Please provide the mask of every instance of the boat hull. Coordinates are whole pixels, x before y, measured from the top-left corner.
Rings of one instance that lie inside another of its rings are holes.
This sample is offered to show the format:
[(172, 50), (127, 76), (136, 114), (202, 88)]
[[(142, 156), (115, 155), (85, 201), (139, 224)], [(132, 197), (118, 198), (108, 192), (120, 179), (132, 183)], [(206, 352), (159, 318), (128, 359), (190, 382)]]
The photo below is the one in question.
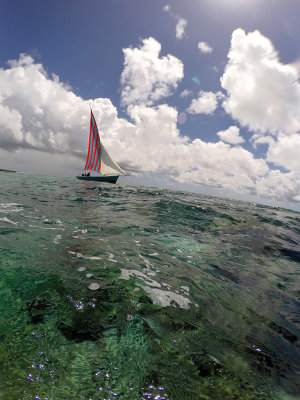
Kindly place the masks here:
[(106, 183), (116, 183), (119, 176), (120, 175), (112, 175), (110, 176), (77, 176), (77, 179), (87, 181), (108, 182)]

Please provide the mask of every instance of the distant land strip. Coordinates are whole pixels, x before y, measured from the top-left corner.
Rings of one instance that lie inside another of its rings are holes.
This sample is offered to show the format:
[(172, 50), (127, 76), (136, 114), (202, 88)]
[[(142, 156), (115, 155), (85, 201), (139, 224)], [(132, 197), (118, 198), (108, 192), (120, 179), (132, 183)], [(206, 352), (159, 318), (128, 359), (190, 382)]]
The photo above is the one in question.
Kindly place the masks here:
[(16, 173), (17, 171), (12, 170), (0, 169), (0, 172), (12, 172)]

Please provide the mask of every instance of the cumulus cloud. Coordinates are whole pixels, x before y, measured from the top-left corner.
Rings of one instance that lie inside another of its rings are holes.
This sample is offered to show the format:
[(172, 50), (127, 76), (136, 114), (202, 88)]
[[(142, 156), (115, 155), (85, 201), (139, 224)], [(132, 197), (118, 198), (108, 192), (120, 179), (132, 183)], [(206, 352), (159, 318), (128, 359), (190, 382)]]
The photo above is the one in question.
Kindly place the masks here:
[(0, 69), (0, 133), (1, 147), (9, 149), (22, 148), (38, 148), (45, 151), (62, 152), (69, 148), (70, 132), (82, 124), (77, 112), (82, 108), (84, 102), (68, 89), (55, 77), (51, 79), (47, 75), (41, 64), (35, 64), (30, 56), (22, 54), (18, 60), (11, 61), (9, 69)]
[(254, 148), (256, 149), (258, 145), (262, 144), (266, 144), (269, 145), (273, 143), (274, 142), (274, 138), (270, 135), (262, 136), (259, 134), (253, 134), (250, 140), (251, 141)]
[(163, 8), (164, 11), (169, 13), (170, 16), (177, 21), (176, 28), (176, 38), (181, 39), (185, 37), (186, 36), (185, 31), (187, 24), (187, 20), (181, 17), (175, 13), (171, 10), (171, 6), (167, 4)]
[(187, 137), (182, 136), (177, 126), (178, 113), (176, 109), (165, 104), (154, 107), (150, 107), (143, 105), (136, 105), (129, 108), (128, 113), (133, 122), (133, 129), (123, 132), (121, 136), (109, 140), (111, 148), (118, 149), (119, 160), (122, 164), (126, 164), (131, 170), (155, 173), (162, 173), (170, 176), (180, 182), (196, 183), (218, 187), (237, 188), (237, 181), (243, 183), (243, 187), (253, 191), (257, 177), (265, 175), (269, 169), (264, 160), (257, 159), (249, 152), (239, 147), (233, 148), (229, 145), (222, 142), (214, 143), (207, 143), (199, 139), (191, 140)]
[(188, 113), (193, 114), (213, 114), (213, 113), (217, 107), (218, 103), (218, 94), (216, 94), (212, 92), (208, 92), (200, 91), (199, 94), (198, 98), (192, 100), (191, 104), (190, 105), (187, 110)]
[(192, 91), (187, 89), (185, 89), (180, 93), (180, 97), (183, 97), (181, 98), (187, 97), (192, 94)]
[(0, 68), (0, 148), (10, 151), (21, 149), (30, 149), (48, 153), (82, 155), (85, 151), (87, 139), (87, 129), (89, 122), (89, 112), (91, 106), (94, 110), (95, 115), (100, 122), (104, 131), (117, 120), (117, 111), (109, 99), (102, 98), (86, 101), (75, 95), (69, 87), (60, 82), (56, 75), (48, 76), (42, 65), (35, 62), (30, 56), (21, 54), (19, 60), (9, 61), (10, 68), (4, 69)]
[[(72, 176), (83, 166), (88, 142), (89, 116), (89, 108), (92, 107), (105, 145), (115, 160), (126, 170), (140, 173), (163, 174), (179, 182), (199, 184), (276, 198), (297, 200), (299, 195), (299, 174), (292, 172), (271, 171), (265, 160), (255, 158), (252, 153), (238, 146), (234, 147), (221, 141), (217, 143), (208, 143), (198, 138), (193, 140), (182, 135), (178, 127), (178, 110), (166, 104), (151, 105), (135, 102), (127, 107), (129, 120), (119, 117), (116, 109), (109, 99), (100, 98), (92, 100), (84, 100), (76, 95), (55, 76), (49, 76), (41, 64), (35, 63), (32, 58), (22, 55), (19, 60), (13, 61), (8, 69), (0, 69), (0, 160), (14, 170), (14, 164), (27, 171), (49, 173), (68, 173)], [(284, 155), (276, 152), (277, 163), (283, 163)], [(288, 150), (289, 146), (281, 142), (277, 144)], [(274, 158), (275, 153), (270, 151), (269, 158)], [(155, 84), (152, 90), (156, 90)]]
[(291, 65), (285, 65), (281, 63), (272, 43), (270, 40), (257, 31), (246, 34), (244, 30), (238, 29), (232, 33), (231, 45), (228, 55), (229, 60), (221, 80), (222, 87), (227, 91), (228, 96), (223, 105), (226, 111), (243, 125), (256, 132), (257, 137), (269, 133), (276, 136), (283, 132), (287, 134), (293, 134), (300, 129), (300, 85), (296, 81), (298, 77), (296, 68)]
[(276, 199), (280, 201), (300, 202), (300, 177), (298, 172), (298, 174), (294, 172), (284, 173), (278, 170), (270, 170), (266, 176), (262, 177), (257, 181), (256, 186), (256, 194), (263, 198), (269, 198)]
[(300, 146), (300, 87), (298, 79), (297, 65), (293, 64), (286, 65), (281, 62), (272, 42), (258, 31), (247, 33), (241, 29), (236, 29), (232, 35), (231, 45), (228, 55), (229, 60), (221, 80), (221, 85), (227, 92), (227, 96), (223, 102), (224, 110), (242, 125), (248, 127), (253, 133), (251, 140), (254, 146), (267, 143), (268, 147), (266, 161), (278, 167), (290, 171), (285, 173), (281, 170), (270, 170), (269, 173), (257, 180), (256, 187), (256, 193), (261, 196), (285, 199), (289, 199), (293, 201), (300, 201), (300, 182), (299, 178), (300, 164), (299, 150)]
[(199, 49), (201, 53), (206, 54), (210, 54), (213, 50), (213, 48), (206, 42), (198, 42), (198, 49)]
[(223, 187), (238, 190), (238, 184), (243, 183), (244, 190), (251, 191), (255, 190), (255, 186), (256, 180), (259, 176), (263, 176), (268, 173), (268, 167), (264, 160), (254, 158), (253, 154), (240, 147), (232, 147), (223, 142), (213, 143), (209, 143), (205, 142), (200, 139), (196, 139), (187, 145), (186, 152), (188, 157), (183, 164), (184, 168), (180, 171), (179, 180), (182, 182), (199, 183), (219, 187)]
[(240, 144), (246, 141), (240, 136), (239, 131), (240, 131), (238, 127), (236, 126), (230, 126), (227, 130), (223, 131), (219, 131), (217, 134), (220, 138), (223, 141), (232, 144)]
[(138, 48), (129, 48), (123, 49), (124, 57), (124, 68), (121, 77), (121, 83), (122, 87), (121, 100), (122, 105), (127, 106), (135, 104), (142, 104), (151, 105), (165, 97), (170, 96), (177, 87), (183, 76), (183, 63), (177, 58), (169, 54), (163, 57), (159, 57), (161, 50), (161, 44), (151, 37), (142, 41), (142, 45)]
[(184, 37), (185, 33), (185, 29), (187, 25), (187, 20), (183, 18), (178, 18), (178, 21), (176, 25), (176, 38), (181, 39)]
[[(1, 148), (26, 149), (27, 161), (31, 158), (49, 160), (50, 156), (40, 157), (41, 151), (46, 154), (52, 154), (61, 169), (65, 170), (67, 162), (74, 166), (74, 155), (84, 160), (88, 137), (89, 115), (89, 106), (93, 108), (104, 142), (114, 158), (127, 170), (139, 172), (163, 173), (181, 182), (195, 182), (222, 187), (235, 185), (236, 175), (243, 176), (243, 181), (247, 181), (245, 176), (249, 176), (249, 186), (253, 186), (254, 175), (266, 172), (267, 168), (264, 161), (254, 159), (253, 155), (241, 149), (235, 150), (223, 143), (206, 143), (198, 139), (191, 141), (186, 137), (182, 136), (177, 126), (178, 113), (176, 109), (165, 104), (152, 107), (142, 104), (129, 105), (127, 111), (132, 122), (118, 117), (117, 110), (108, 99), (98, 99), (86, 101), (77, 96), (56, 79), (47, 75), (41, 64), (37, 64), (31, 59), (22, 57), (8, 69), (0, 71), (1, 106), (7, 117), (1, 120)], [(225, 168), (225, 160), (230, 160)], [(65, 157), (59, 157), (60, 153)], [(232, 174), (233, 169), (236, 173)]]
[(271, 162), (280, 167), (284, 167), (286, 169), (290, 171), (297, 171), (300, 175), (300, 134), (294, 134), (292, 135), (279, 137), (277, 141), (273, 140), (270, 144), (267, 154), (267, 161)]

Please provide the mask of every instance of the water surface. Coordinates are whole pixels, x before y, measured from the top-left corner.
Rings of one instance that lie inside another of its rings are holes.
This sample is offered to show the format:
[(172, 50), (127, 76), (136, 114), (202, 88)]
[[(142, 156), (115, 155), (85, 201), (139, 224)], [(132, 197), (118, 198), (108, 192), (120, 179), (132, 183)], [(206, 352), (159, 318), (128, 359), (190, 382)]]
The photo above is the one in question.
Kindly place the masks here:
[(8, 400), (22, 399), (89, 400), (107, 399), (240, 400), (296, 399), (300, 397), (299, 333), (300, 297), (299, 260), (300, 214), (293, 211), (187, 193), (121, 185), (98, 184), (67, 178), (1, 173), (0, 206), (0, 398)]

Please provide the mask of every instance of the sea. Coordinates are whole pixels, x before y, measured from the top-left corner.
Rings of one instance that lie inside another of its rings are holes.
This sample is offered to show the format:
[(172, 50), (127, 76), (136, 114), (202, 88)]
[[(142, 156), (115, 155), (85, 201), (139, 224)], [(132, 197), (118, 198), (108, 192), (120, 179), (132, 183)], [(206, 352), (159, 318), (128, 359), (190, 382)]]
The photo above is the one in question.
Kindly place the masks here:
[(300, 213), (290, 210), (191, 193), (122, 184), (102, 184), (67, 178), (8, 173), (0, 174), (0, 400), (97, 400), (101, 399), (146, 400), (293, 400), (300, 399)]

